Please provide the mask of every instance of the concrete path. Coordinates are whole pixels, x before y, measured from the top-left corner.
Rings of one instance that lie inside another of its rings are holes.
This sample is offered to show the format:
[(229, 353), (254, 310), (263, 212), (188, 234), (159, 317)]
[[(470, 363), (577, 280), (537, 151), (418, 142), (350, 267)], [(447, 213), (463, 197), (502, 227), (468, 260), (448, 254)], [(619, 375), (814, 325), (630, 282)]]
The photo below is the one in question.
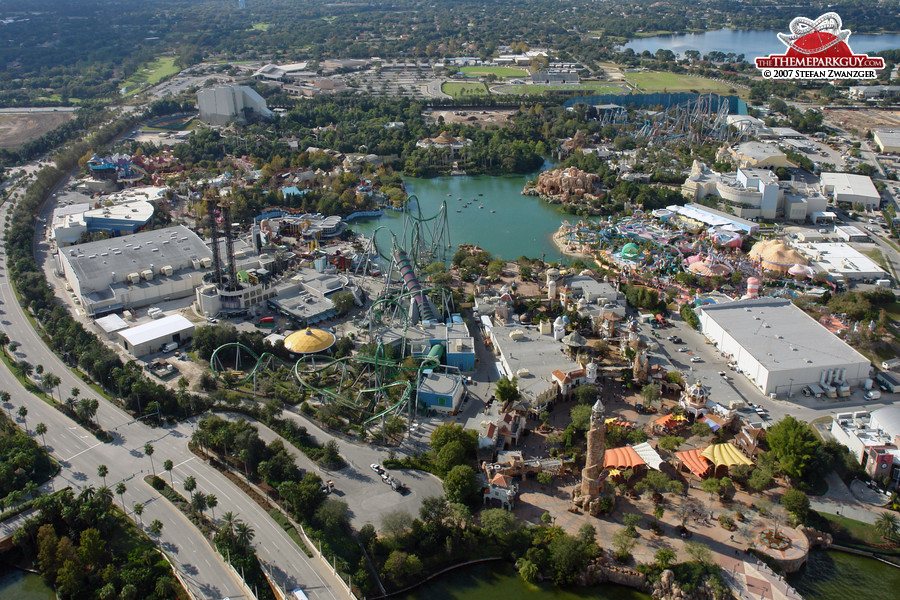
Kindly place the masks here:
[(873, 525), (884, 510), (871, 504), (860, 501), (838, 476), (834, 471), (827, 476), (828, 490), (824, 496), (810, 496), (810, 507), (818, 512), (846, 517), (852, 519)]
[(747, 558), (743, 555), (736, 557), (725, 556), (719, 558), (719, 564), (722, 568), (722, 573), (735, 595), (742, 600), (802, 600), (802, 596), (787, 583), (784, 578), (774, 573), (769, 567), (752, 557)]

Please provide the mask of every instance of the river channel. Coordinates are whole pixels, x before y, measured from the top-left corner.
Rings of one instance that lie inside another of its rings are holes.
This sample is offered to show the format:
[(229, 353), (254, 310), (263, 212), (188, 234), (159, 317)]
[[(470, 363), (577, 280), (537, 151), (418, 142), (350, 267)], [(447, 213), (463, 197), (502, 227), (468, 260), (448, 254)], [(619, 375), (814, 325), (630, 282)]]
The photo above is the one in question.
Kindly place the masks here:
[[(547, 261), (559, 260), (563, 257), (552, 241), (552, 234), (558, 229), (562, 219), (575, 217), (566, 214), (558, 207), (531, 196), (523, 196), (521, 192), (526, 182), (542, 171), (552, 168), (553, 164), (547, 160), (540, 171), (524, 175), (478, 176), (451, 176), (431, 178), (405, 178), (408, 194), (417, 196), (423, 217), (437, 214), (442, 202), (446, 202), (452, 252), (459, 243), (474, 243), (493, 254), (508, 260), (514, 260), (523, 255), (534, 258), (544, 255)], [(349, 225), (353, 231), (370, 236), (375, 229), (382, 226), (399, 235), (403, 225), (403, 214), (386, 210), (382, 217), (353, 220)], [(387, 237), (379, 233), (377, 239), (379, 243), (387, 242)]]
[[(646, 50), (654, 54), (658, 49), (668, 49), (681, 56), (687, 50), (698, 50), (702, 55), (712, 51), (731, 52), (744, 55), (746, 61), (751, 62), (758, 56), (767, 56), (773, 53), (781, 53), (787, 48), (778, 40), (776, 31), (760, 30), (744, 30), (723, 29), (703, 32), (673, 35), (664, 35), (634, 39), (625, 44), (623, 48), (630, 48), (639, 54)], [(900, 48), (900, 34), (862, 34), (852, 33), (847, 40), (854, 53), (867, 53)], [(785, 32), (787, 32), (790, 18), (785, 18)]]

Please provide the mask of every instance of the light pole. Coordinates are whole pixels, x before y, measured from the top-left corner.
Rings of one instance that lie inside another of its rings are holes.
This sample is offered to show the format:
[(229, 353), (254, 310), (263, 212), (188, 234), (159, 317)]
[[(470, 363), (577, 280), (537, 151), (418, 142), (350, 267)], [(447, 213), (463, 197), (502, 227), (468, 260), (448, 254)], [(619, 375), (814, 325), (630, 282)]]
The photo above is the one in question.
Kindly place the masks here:
[(792, 387), (794, 379), (793, 378), (789, 378), (789, 389), (788, 398), (789, 400), (792, 396)]

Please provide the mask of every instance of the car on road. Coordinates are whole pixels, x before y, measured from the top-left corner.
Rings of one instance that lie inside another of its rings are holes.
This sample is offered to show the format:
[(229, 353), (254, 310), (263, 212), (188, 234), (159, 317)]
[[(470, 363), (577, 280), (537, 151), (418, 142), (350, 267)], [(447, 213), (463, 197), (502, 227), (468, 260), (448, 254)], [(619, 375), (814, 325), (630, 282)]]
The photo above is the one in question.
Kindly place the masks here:
[(684, 342), (683, 341), (680, 337), (676, 336), (674, 336), (671, 341), (676, 344), (680, 344)]
[(374, 471), (379, 474), (384, 474), (384, 470), (382, 466), (378, 464), (372, 464), (371, 463), (370, 468)]
[(702, 358), (696, 356), (692, 356), (690, 360), (691, 363), (698, 363), (702, 362)]
[(684, 353), (685, 352), (689, 352), (689, 348), (685, 347), (681, 347), (676, 351)]

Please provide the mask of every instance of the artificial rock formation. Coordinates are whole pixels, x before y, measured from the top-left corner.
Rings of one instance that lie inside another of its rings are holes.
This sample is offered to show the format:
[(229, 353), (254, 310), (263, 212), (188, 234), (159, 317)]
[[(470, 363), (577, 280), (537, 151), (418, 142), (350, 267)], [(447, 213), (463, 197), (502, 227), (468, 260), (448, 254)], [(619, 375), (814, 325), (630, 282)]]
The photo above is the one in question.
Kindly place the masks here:
[(545, 171), (539, 175), (537, 185), (531, 190), (525, 192), (537, 195), (551, 203), (566, 203), (573, 202), (583, 199), (587, 200), (596, 199), (595, 192), (601, 186), (601, 179), (598, 175), (585, 172), (574, 167)]

